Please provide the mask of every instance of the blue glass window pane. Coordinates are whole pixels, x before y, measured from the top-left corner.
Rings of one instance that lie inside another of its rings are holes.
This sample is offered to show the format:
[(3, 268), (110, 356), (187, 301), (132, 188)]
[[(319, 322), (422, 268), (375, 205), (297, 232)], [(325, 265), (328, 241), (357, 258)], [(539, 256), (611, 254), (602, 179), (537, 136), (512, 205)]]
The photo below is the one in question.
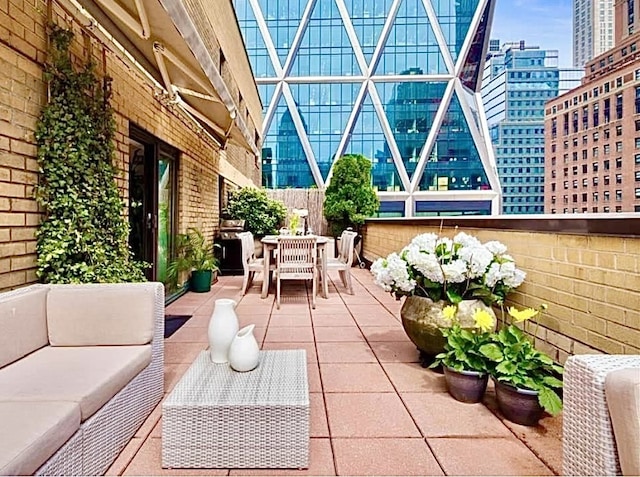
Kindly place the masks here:
[(375, 84), (379, 94), (389, 123), (409, 177), (413, 177), (421, 153), (447, 86), (447, 82), (384, 82)]
[[(290, 50), (292, 42), (299, 27), (303, 13), (308, 0), (258, 0), (266, 23), (281, 63), (284, 64)], [(242, 0), (247, 3), (249, 0)]]
[(263, 106), (263, 115), (266, 114), (268, 108), (272, 100), (276, 85), (274, 84), (258, 84), (258, 88), (260, 96)]
[(385, 137), (373, 104), (367, 93), (346, 146), (344, 154), (361, 154), (372, 160), (372, 175), (373, 187), (380, 191), (402, 191), (403, 187)]
[(238, 22), (242, 32), (246, 48), (255, 77), (259, 78), (275, 76), (275, 71), (260, 31), (251, 5), (246, 0), (236, 0), (235, 7)]
[(490, 188), (479, 154), (460, 104), (459, 98), (455, 94), (444, 118), (435, 143), (428, 157), (424, 172), (419, 184), (419, 190), (489, 190)]
[(281, 95), (273, 118), (271, 122), (263, 144), (262, 154), (263, 174), (263, 185), (268, 188), (282, 188), (286, 187), (301, 188), (307, 188), (316, 185), (302, 145), (286, 102), (285, 98)]
[(348, 76), (361, 75), (362, 73), (357, 63), (353, 49), (345, 29), (338, 9), (334, 0), (323, 0), (316, 3), (292, 66), (290, 76)]
[(325, 180), (328, 176), (337, 148), (342, 138), (347, 121), (354, 107), (356, 97), (361, 86), (360, 83), (334, 83), (314, 84), (305, 83), (290, 85), (292, 93), (301, 114), (308, 126), (307, 134), (313, 150), (316, 161)]
[(431, 2), (438, 18), (439, 23), (454, 61), (455, 62), (459, 55), (468, 32), (471, 21), (478, 5), (478, 0), (432, 0)]
[(346, 7), (358, 38), (361, 48), (368, 63), (369, 63), (379, 40), (380, 34), (388, 16), (393, 0), (376, 0), (372, 1), (354, 0), (345, 0)]
[(481, 69), (483, 65), (483, 61), (482, 54), (486, 37), (487, 30), (489, 25), (489, 16), (492, 0), (490, 0), (485, 8), (477, 31), (475, 35), (468, 54), (465, 60), (463, 67), (459, 76), (463, 84), (472, 91), (477, 91), (480, 85), (481, 73)]
[(374, 73), (379, 75), (418, 74), (447, 74), (447, 69), (432, 27), (428, 19), (422, 0), (403, 0), (382, 52), (381, 57)]

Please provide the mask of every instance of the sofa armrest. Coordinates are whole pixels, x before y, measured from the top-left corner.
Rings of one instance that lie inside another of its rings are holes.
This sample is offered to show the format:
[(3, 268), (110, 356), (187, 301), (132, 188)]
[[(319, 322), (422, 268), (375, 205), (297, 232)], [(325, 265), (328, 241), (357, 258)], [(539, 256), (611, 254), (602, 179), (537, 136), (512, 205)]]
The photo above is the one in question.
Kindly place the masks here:
[(156, 332), (158, 318), (161, 314), (164, 323), (164, 291), (162, 283), (148, 282), (142, 283), (95, 284), (71, 285), (52, 285), (47, 296), (47, 321), (49, 341), (52, 346), (136, 345), (148, 344), (153, 340)]

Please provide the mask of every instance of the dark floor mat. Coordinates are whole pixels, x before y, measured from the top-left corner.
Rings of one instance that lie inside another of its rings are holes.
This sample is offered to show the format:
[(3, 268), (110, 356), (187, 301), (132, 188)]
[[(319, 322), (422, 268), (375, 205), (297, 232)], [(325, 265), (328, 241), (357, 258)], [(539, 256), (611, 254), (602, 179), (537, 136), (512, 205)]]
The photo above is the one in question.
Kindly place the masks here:
[(174, 333), (190, 319), (192, 315), (165, 315), (165, 323), (164, 338), (168, 338)]

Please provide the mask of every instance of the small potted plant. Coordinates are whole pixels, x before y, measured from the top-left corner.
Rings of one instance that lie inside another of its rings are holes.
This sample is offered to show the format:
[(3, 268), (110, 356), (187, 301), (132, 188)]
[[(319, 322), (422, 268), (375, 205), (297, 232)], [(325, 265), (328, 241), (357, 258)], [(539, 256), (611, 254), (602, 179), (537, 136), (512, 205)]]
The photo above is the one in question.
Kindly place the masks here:
[(176, 257), (168, 267), (168, 276), (170, 281), (176, 283), (180, 272), (191, 272), (190, 279), (190, 289), (195, 292), (208, 292), (211, 288), (213, 273), (219, 271), (219, 261), (214, 255), (214, 243), (206, 239), (202, 232), (199, 229), (189, 228), (186, 234), (178, 234), (175, 241), (176, 249)]
[(479, 307), (473, 313), (475, 328), (462, 328), (456, 317), (457, 305), (447, 305), (442, 311), (446, 321), (450, 322), (451, 326), (441, 330), (446, 340), (445, 345), (445, 351), (437, 355), (431, 369), (442, 364), (448, 391), (456, 400), (467, 403), (476, 403), (481, 401), (485, 393), (489, 375), (489, 367), (492, 362), (480, 351), (483, 346), (491, 342), (491, 332), (495, 327), (495, 317)]
[[(563, 367), (555, 363), (548, 355), (535, 349), (534, 344), (515, 323), (524, 323), (525, 330), (529, 320), (547, 307), (543, 305), (537, 310), (530, 308), (522, 310), (511, 307), (507, 310), (512, 319), (512, 323), (491, 336), (491, 341), (480, 348), (481, 353), (494, 363), (489, 369), (496, 386), (496, 395), (499, 408), (506, 418), (516, 423), (529, 426), (536, 425), (545, 410), (552, 415), (558, 414), (562, 409), (562, 401), (556, 390), (562, 387), (562, 381), (557, 377), (563, 374)], [(536, 336), (537, 326), (532, 336)]]

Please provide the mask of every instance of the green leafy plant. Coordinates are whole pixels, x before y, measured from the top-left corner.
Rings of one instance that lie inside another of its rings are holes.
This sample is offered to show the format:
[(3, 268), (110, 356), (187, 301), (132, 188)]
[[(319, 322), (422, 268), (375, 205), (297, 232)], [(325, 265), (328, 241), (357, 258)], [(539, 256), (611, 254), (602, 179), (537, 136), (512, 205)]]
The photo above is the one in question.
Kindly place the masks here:
[(199, 229), (193, 228), (189, 228), (186, 234), (178, 234), (175, 238), (176, 258), (169, 265), (167, 271), (167, 276), (170, 283), (174, 284), (177, 282), (179, 274), (183, 272), (200, 271), (215, 271), (219, 270), (219, 261), (215, 256), (214, 249), (218, 245), (207, 239)]
[(443, 314), (446, 320), (452, 322), (451, 327), (439, 328), (446, 340), (444, 352), (436, 355), (436, 360), (429, 366), (433, 368), (442, 365), (459, 372), (464, 371), (475, 371), (487, 374), (492, 363), (480, 350), (485, 345), (491, 342), (492, 335), (489, 331), (494, 329), (495, 323), (494, 317), (486, 311), (481, 309), (475, 309), (473, 316), (475, 327), (471, 328), (463, 328), (455, 317), (457, 310), (457, 305), (449, 305), (443, 308)]
[[(490, 368), (491, 375), (497, 380), (511, 385), (517, 388), (522, 388), (537, 391), (539, 403), (549, 414), (556, 415), (562, 410), (562, 401), (555, 389), (562, 388), (562, 381), (556, 377), (564, 372), (562, 366), (558, 365), (546, 354), (535, 349), (534, 345), (527, 335), (512, 322), (509, 326), (505, 327), (491, 336), (491, 342), (480, 347), (481, 353), (494, 363)], [(508, 312), (513, 321), (527, 323), (529, 319), (538, 314), (539, 310), (528, 309), (520, 310), (511, 307)], [(547, 309), (544, 304), (540, 309)], [(537, 336), (535, 330), (532, 336)]]
[(256, 236), (262, 236), (272, 234), (276, 234), (287, 218), (287, 210), (284, 204), (280, 201), (274, 200), (269, 198), (264, 190), (251, 187), (245, 187), (231, 193), (226, 207), (223, 213), (230, 218), (235, 219), (242, 219), (246, 221), (246, 229), (251, 232)]
[(371, 161), (362, 155), (350, 155), (341, 156), (335, 163), (330, 183), (326, 190), (323, 211), (325, 217), (329, 223), (332, 235), (336, 236), (349, 227), (359, 230), (366, 218), (375, 214), (379, 206), (379, 201), (375, 191), (372, 186), (371, 171)]
[(124, 205), (115, 180), (117, 172), (113, 164), (115, 125), (110, 104), (111, 92), (111, 79), (97, 77), (91, 62), (76, 70), (71, 62), (70, 47), (74, 37), (71, 31), (52, 25), (49, 30), (50, 40), (49, 61), (45, 69), (50, 95), (49, 103), (42, 110), (36, 129), (37, 154), (41, 180), (36, 189), (36, 199), (44, 211), (44, 218), (37, 232), (38, 276), (46, 283), (73, 283), (143, 281), (146, 264), (134, 261), (128, 243), (129, 226), (123, 214)]

